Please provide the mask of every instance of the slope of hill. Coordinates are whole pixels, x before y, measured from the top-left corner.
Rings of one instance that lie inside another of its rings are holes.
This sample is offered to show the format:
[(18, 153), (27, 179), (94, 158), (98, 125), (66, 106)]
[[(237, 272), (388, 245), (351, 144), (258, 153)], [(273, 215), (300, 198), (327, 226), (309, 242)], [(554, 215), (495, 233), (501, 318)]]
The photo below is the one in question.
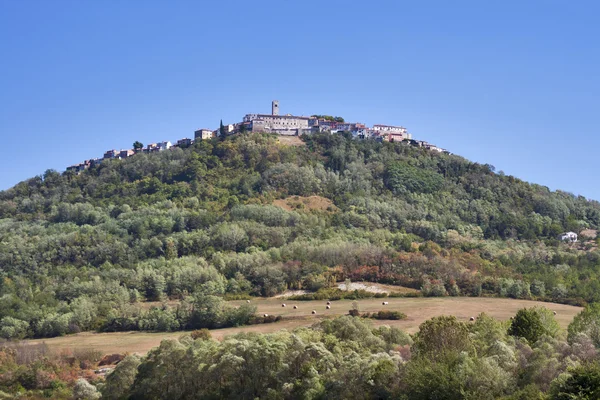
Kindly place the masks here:
[[(465, 295), (472, 296), (493, 295), (581, 303), (600, 299), (600, 254), (591, 241), (588, 249), (558, 242), (558, 233), (600, 228), (600, 203), (495, 173), (492, 166), (473, 163), (460, 157), (432, 152), (403, 144), (353, 140), (343, 135), (319, 135), (303, 138), (306, 146), (285, 146), (269, 135), (244, 135), (196, 143), (193, 147), (105, 162), (78, 175), (48, 171), (0, 194), (0, 337), (46, 337), (87, 330), (170, 330), (243, 324), (255, 311), (250, 305), (231, 309), (221, 299), (257, 295), (270, 296), (288, 289), (320, 290), (346, 279), (398, 284), (420, 289), (425, 296)], [(327, 209), (299, 206), (290, 211), (272, 204), (291, 197), (319, 196), (332, 202)], [(145, 309), (138, 304), (141, 300), (182, 299), (180, 306)]]

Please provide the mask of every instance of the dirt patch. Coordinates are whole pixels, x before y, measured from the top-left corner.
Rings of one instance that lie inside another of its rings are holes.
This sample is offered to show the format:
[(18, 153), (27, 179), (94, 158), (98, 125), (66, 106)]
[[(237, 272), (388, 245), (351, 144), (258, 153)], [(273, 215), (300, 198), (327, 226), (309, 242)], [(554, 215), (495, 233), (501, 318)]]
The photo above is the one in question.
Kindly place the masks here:
[(330, 199), (319, 196), (311, 196), (307, 197), (301, 196), (290, 196), (289, 198), (274, 200), (272, 204), (288, 211), (310, 211), (314, 210), (330, 212), (336, 212), (337, 208)]
[(377, 293), (408, 293), (410, 292), (415, 293), (419, 292), (418, 290), (401, 286), (380, 284), (376, 283), (366, 282), (352, 282), (349, 289), (347, 288), (345, 283), (340, 283), (336, 286), (342, 290), (364, 290), (368, 292)]
[(349, 291), (358, 290), (364, 290), (368, 292), (377, 293), (389, 293), (389, 291), (379, 287), (369, 284), (353, 282), (348, 285), (344, 283), (342, 283), (338, 284), (338, 288), (342, 290), (351, 290)]

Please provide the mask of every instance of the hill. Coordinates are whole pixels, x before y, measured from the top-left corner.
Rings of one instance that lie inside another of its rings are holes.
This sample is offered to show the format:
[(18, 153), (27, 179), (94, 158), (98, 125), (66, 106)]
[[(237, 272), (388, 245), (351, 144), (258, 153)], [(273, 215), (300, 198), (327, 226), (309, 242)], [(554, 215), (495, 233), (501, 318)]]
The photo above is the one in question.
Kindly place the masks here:
[[(0, 336), (8, 338), (47, 337), (82, 331), (161, 330), (212, 328), (243, 324), (256, 312), (252, 306), (230, 307), (223, 299), (271, 296), (289, 289), (323, 290), (345, 279), (404, 285), (420, 290), (423, 296), (497, 296), (583, 304), (600, 299), (598, 275), (600, 258), (595, 239), (576, 245), (558, 242), (557, 235), (565, 231), (597, 230), (600, 226), (600, 203), (496, 173), (492, 166), (473, 163), (463, 158), (398, 143), (352, 140), (349, 136), (328, 134), (303, 137), (304, 146), (286, 146), (270, 135), (253, 134), (201, 141), (190, 147), (106, 161), (81, 173), (48, 171), (0, 194)], [(175, 305), (145, 309), (140, 301), (181, 300)], [(303, 207), (302, 198), (320, 199), (316, 206)]]

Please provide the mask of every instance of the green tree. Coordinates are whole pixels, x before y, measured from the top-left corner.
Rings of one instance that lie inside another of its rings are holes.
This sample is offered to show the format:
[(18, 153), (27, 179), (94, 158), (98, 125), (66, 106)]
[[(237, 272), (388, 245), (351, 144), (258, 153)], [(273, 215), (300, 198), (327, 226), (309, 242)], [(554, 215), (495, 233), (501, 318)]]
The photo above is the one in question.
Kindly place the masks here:
[(558, 333), (560, 328), (551, 311), (543, 307), (521, 308), (514, 317), (508, 330), (509, 335), (519, 337), (523, 337), (531, 343), (535, 343), (537, 341), (544, 335), (555, 337)]
[(29, 329), (29, 323), (12, 317), (6, 316), (0, 320), (0, 338), (9, 339), (22, 339), (26, 337)]
[(127, 399), (129, 395), (137, 374), (137, 369), (141, 362), (141, 359), (135, 355), (128, 355), (116, 366), (115, 370), (108, 375), (101, 391), (103, 399), (116, 400)]
[(401, 194), (413, 192), (418, 193), (430, 193), (438, 191), (442, 188), (444, 181), (441, 175), (435, 172), (422, 168), (418, 168), (405, 163), (394, 163), (388, 167), (385, 178), (386, 184), (390, 190), (396, 194)]
[(600, 364), (596, 361), (591, 363), (585, 363), (570, 370), (570, 376), (561, 382), (558, 382), (551, 392), (551, 400), (573, 400), (577, 399), (584, 400), (600, 399)]
[(219, 133), (221, 137), (225, 137), (226, 135), (225, 127), (224, 126), (222, 120), (220, 120), (220, 122)]
[(437, 362), (426, 357), (419, 357), (410, 361), (405, 369), (403, 393), (406, 395), (406, 399), (417, 400), (461, 400), (465, 398), (461, 387), (461, 383), (455, 369), (455, 364), (447, 362)]
[(435, 317), (422, 323), (419, 328), (419, 332), (414, 337), (413, 349), (418, 357), (424, 357), (430, 359), (443, 359), (449, 356), (454, 356), (464, 351), (469, 352), (472, 350), (472, 343), (469, 334), (469, 330), (466, 324), (458, 321), (455, 316), (442, 316)]
[(573, 343), (578, 334), (583, 333), (589, 337), (593, 342), (596, 348), (600, 348), (600, 303), (593, 303), (588, 305), (580, 312), (576, 315), (568, 327), (568, 338), (569, 343)]
[(143, 149), (144, 145), (139, 141), (135, 141), (133, 144), (133, 149), (137, 152), (141, 151)]

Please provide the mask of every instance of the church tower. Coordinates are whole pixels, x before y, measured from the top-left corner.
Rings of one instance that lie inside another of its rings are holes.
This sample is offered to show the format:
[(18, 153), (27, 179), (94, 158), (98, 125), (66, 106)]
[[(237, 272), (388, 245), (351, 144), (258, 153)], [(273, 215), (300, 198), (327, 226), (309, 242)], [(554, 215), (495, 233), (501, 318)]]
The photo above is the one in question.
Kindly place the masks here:
[(273, 100), (272, 103), (272, 115), (276, 116), (279, 115), (279, 101), (277, 100)]

